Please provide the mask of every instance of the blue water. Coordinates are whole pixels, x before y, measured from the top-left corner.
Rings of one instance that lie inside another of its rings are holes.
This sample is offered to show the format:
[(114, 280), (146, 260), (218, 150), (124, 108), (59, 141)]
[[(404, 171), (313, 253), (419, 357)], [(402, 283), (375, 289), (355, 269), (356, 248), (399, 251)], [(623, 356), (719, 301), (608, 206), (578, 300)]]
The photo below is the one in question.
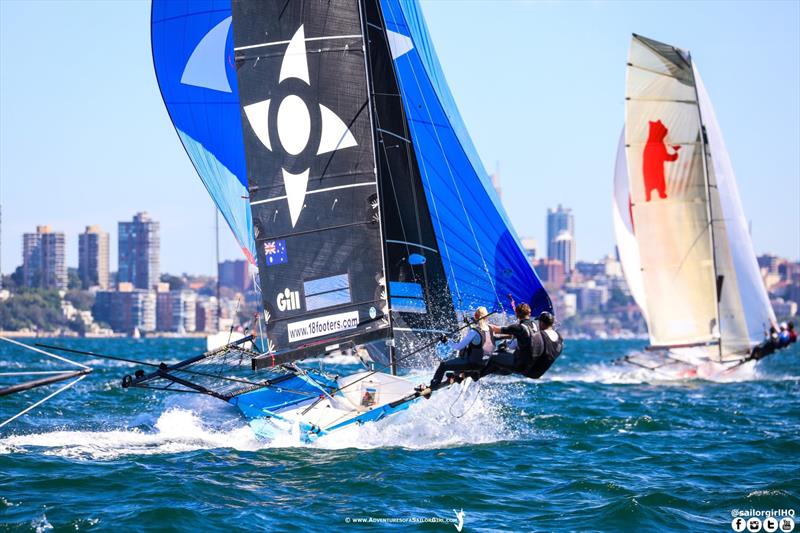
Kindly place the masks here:
[[(608, 360), (642, 348), (640, 341), (573, 341), (546, 379), (536, 382), (506, 377), (486, 380), (462, 390), (451, 389), (389, 420), (325, 438), (310, 446), (297, 444), (290, 435), (271, 443), (257, 442), (234, 408), (211, 398), (119, 388), (120, 377), (131, 370), (124, 364), (90, 359), (95, 372), (72, 390), (0, 432), (0, 530), (54, 530), (293, 531), (375, 531), (410, 527), (430, 531), (454, 531), (455, 510), (463, 510), (464, 531), (624, 531), (634, 530), (729, 531), (733, 510), (800, 509), (800, 351), (796, 346), (722, 382), (666, 379), (636, 368), (607, 364)], [(65, 345), (155, 361), (202, 351), (202, 340), (57, 340)], [(60, 367), (6, 346), (0, 347), (0, 369)], [(0, 420), (43, 395), (42, 390), (0, 399)], [(355, 524), (354, 519), (394, 519), (397, 523)], [(442, 521), (423, 525), (399, 522), (412, 519)]]

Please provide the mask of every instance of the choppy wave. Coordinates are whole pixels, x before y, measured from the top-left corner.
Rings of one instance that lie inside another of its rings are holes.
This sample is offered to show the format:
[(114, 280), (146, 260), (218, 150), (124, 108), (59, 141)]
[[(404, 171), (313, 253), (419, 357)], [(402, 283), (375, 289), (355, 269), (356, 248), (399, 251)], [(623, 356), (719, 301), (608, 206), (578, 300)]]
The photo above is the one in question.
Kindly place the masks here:
[(408, 449), (437, 449), (463, 445), (488, 443), (514, 439), (519, 435), (503, 417), (500, 401), (500, 391), (490, 386), (470, 382), (438, 391), (428, 400), (421, 399), (411, 405), (408, 409), (381, 421), (348, 427), (319, 439), (312, 446), (330, 449), (352, 448), (367, 449), (386, 447), (400, 447)]
[(137, 429), (115, 429), (107, 431), (57, 431), (11, 436), (0, 440), (0, 452), (8, 453), (33, 452), (41, 450), (43, 454), (82, 459), (109, 460), (122, 456), (182, 453), (200, 449), (229, 448), (240, 450), (257, 450), (263, 445), (257, 440), (248, 426), (244, 424), (234, 429), (220, 430), (207, 426), (197, 413), (179, 408), (170, 408), (159, 416), (152, 431)]
[(544, 376), (543, 380), (556, 381), (573, 381), (589, 383), (616, 384), (668, 384), (673, 385), (681, 382), (704, 381), (718, 383), (735, 383), (749, 381), (772, 381), (799, 380), (800, 376), (793, 375), (782, 372), (777, 373), (766, 370), (760, 365), (753, 361), (740, 365), (705, 363), (697, 366), (680, 363), (668, 364), (662, 367), (654, 369), (643, 368), (633, 364), (621, 361), (604, 362), (588, 364), (584, 367), (572, 367), (565, 370), (555, 369)]
[[(468, 387), (443, 390), (388, 419), (337, 432), (305, 445), (288, 433), (268, 442), (257, 440), (235, 407), (206, 396), (119, 388), (122, 367), (98, 362), (94, 373), (77, 387), (2, 430), (0, 441), (0, 524), (27, 531), (50, 523), (55, 530), (142, 529), (145, 523), (155, 529), (181, 524), (201, 530), (229, 530), (232, 524), (255, 524), (266, 530), (345, 530), (347, 517), (453, 517), (453, 508), (465, 511), (465, 531), (576, 530), (728, 531), (733, 509), (800, 509), (798, 498), (800, 439), (797, 434), (800, 346), (759, 363), (751, 373), (735, 377), (734, 383), (676, 376), (654, 378), (651, 371), (607, 362), (644, 346), (638, 341), (573, 341), (544, 379), (534, 381), (512, 376), (492, 376)], [(175, 342), (118, 340), (74, 342), (76, 347), (140, 358), (172, 358), (201, 349), (201, 341), (176, 346)], [(40, 390), (3, 399), (0, 409), (17, 410), (42, 396)], [(414, 382), (428, 381), (431, 369), (409, 377)]]
[[(258, 440), (244, 419), (219, 416), (218, 406), (227, 407), (219, 401), (209, 402), (207, 398), (192, 399), (174, 398), (149, 428), (122, 428), (105, 431), (76, 431), (64, 430), (16, 435), (0, 439), (0, 453), (40, 452), (46, 454), (80, 459), (109, 460), (125, 456), (182, 453), (205, 449), (230, 448), (241, 451), (253, 451), (266, 448), (283, 448), (304, 447), (335, 450), (348, 448), (365, 449), (396, 447), (411, 449), (436, 449), (468, 444), (480, 444), (513, 439), (517, 434), (503, 418), (499, 403), (500, 390), (470, 382), (437, 392), (430, 400), (419, 400), (403, 411), (380, 421), (347, 427), (320, 438), (313, 443), (303, 443), (295, 433), (287, 432), (270, 441)], [(146, 425), (152, 415), (142, 414), (132, 420), (135, 425)]]

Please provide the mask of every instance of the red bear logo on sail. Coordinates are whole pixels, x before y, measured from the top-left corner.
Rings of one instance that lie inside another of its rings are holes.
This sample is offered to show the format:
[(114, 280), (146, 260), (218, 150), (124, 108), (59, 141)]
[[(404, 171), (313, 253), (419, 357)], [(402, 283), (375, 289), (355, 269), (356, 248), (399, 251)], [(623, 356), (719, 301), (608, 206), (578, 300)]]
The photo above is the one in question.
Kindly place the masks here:
[(650, 202), (652, 190), (656, 189), (661, 199), (667, 199), (664, 167), (664, 163), (678, 160), (678, 151), (681, 147), (677, 145), (673, 146), (675, 153), (669, 153), (664, 140), (670, 130), (659, 120), (654, 122), (649, 120), (649, 133), (643, 155), (643, 173), (646, 201)]

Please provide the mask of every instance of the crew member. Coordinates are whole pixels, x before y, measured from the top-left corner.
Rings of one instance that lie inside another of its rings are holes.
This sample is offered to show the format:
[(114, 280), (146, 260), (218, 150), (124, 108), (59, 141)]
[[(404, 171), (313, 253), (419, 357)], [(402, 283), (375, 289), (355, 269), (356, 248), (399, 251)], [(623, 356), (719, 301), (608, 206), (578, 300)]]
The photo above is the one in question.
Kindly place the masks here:
[(513, 336), (516, 341), (516, 348), (513, 353), (503, 350), (491, 356), (488, 362), (481, 372), (480, 377), (494, 373), (507, 374), (515, 372), (520, 372), (533, 363), (534, 353), (534, 338), (538, 330), (536, 325), (530, 319), (531, 310), (529, 305), (524, 302), (515, 307), (515, 312), (518, 322), (509, 326), (501, 327), (493, 325), (489, 326), (493, 333)]
[[(439, 387), (446, 372), (450, 371), (456, 374), (481, 371), (485, 364), (485, 358), (492, 354), (494, 347), (494, 337), (487, 320), (488, 312), (485, 307), (478, 307), (474, 314), (475, 321), (461, 340), (457, 343), (448, 343), (449, 347), (458, 352), (458, 356), (440, 363), (428, 387), (417, 387), (424, 397), (429, 397), (431, 392)], [(445, 343), (448, 339), (443, 335), (442, 339)]]
[(778, 348), (784, 348), (791, 343), (791, 338), (790, 334), (788, 330), (788, 326), (786, 322), (782, 322), (780, 325), (780, 330), (778, 336)]
[[(563, 340), (558, 332), (553, 328), (554, 324), (554, 317), (551, 313), (544, 311), (538, 316), (538, 322), (540, 331), (537, 335), (538, 339), (534, 339), (533, 345), (534, 349), (534, 358), (532, 363), (520, 373), (530, 378), (537, 379), (541, 377), (552, 365), (561, 353), (563, 348)], [(535, 350), (540, 346), (542, 347), (539, 351)]]
[(787, 326), (787, 330), (789, 334), (790, 343), (794, 343), (797, 342), (797, 338), (798, 336), (793, 322), (788, 322)]

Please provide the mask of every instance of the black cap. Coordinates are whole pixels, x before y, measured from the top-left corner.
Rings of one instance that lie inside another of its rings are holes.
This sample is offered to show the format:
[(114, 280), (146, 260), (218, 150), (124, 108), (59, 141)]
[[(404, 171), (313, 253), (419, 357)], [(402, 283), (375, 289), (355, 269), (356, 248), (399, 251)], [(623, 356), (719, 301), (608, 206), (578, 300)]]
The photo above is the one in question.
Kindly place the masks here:
[(544, 311), (540, 313), (537, 320), (549, 326), (552, 326), (554, 323), (554, 316), (550, 313), (546, 311)]

